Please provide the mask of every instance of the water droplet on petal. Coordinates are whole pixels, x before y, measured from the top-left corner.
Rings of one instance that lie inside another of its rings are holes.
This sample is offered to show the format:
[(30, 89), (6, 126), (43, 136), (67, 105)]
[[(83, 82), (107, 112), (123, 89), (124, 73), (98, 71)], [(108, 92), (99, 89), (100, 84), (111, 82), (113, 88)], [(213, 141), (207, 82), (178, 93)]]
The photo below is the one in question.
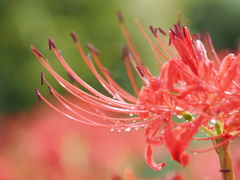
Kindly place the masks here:
[(129, 127), (124, 130), (128, 132), (132, 129), (130, 127)]
[(211, 119), (211, 123), (215, 124), (216, 122), (217, 124), (217, 120), (215, 119)]
[(179, 118), (182, 118), (184, 116), (180, 115), (175, 115)]

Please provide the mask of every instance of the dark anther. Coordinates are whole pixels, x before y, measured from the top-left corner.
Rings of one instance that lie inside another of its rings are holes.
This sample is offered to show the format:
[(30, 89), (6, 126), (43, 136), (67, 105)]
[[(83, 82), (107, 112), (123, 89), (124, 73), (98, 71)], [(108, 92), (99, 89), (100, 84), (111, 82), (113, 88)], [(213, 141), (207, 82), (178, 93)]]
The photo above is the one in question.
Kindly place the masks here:
[(69, 78), (72, 82), (75, 82), (75, 78), (71, 75), (73, 74), (70, 74), (68, 71), (67, 74)]
[(142, 70), (139, 66), (136, 66), (136, 67), (138, 71), (142, 78), (143, 76), (144, 78), (144, 74)]
[(40, 57), (42, 58), (43, 57), (41, 53), (35, 48), (33, 48), (32, 51)]
[(166, 33), (163, 29), (159, 27), (158, 29), (165, 37)]
[(117, 14), (118, 18), (120, 22), (123, 22), (123, 17), (121, 11), (118, 11)]
[(51, 95), (53, 95), (53, 91), (51, 87), (48, 85), (48, 88)]
[(185, 27), (182, 27), (183, 37), (186, 38), (186, 34)]
[(127, 56), (128, 58), (128, 50), (127, 46), (123, 46), (122, 51), (122, 60), (124, 60)]
[(41, 85), (45, 84), (44, 83), (44, 73), (45, 72), (41, 71)]
[(150, 26), (150, 30), (151, 30), (155, 37), (158, 37), (157, 30), (156, 28), (153, 28), (153, 26)]
[(169, 40), (168, 46), (170, 46), (172, 41), (170, 37)]
[(77, 37), (75, 33), (73, 32), (70, 33), (70, 34), (76, 44), (77, 41)]
[(102, 70), (106, 72), (109, 76), (112, 76), (112, 74), (106, 67), (102, 67)]
[(35, 91), (40, 101), (42, 101), (42, 98), (40, 93), (37, 87), (36, 86)]
[(56, 47), (54, 42), (50, 37), (48, 41), (49, 49), (51, 50), (53, 47), (55, 50)]
[(176, 33), (171, 27), (170, 30), (173, 34), (173, 36), (176, 36)]
[(100, 53), (100, 51), (94, 46), (90, 43), (87, 43), (86, 46), (90, 51), (97, 55), (101, 54)]

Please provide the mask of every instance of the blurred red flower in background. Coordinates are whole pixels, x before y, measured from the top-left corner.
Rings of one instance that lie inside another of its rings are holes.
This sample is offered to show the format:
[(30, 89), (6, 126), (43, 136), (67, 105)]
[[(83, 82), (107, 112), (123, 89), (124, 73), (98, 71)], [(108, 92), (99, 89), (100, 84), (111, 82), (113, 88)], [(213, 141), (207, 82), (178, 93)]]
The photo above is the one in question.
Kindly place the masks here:
[[(36, 92), (40, 100), (44, 101), (55, 110), (69, 118), (84, 124), (101, 127), (106, 127), (112, 130), (123, 131), (129, 131), (133, 129), (145, 128), (146, 142), (145, 158), (148, 165), (155, 170), (160, 170), (164, 167), (166, 163), (156, 164), (153, 159), (152, 154), (152, 146), (157, 146), (164, 144), (170, 154), (172, 159), (178, 162), (183, 166), (189, 165), (190, 160), (190, 156), (186, 151), (191, 140), (200, 140), (217, 139), (215, 145), (209, 149), (201, 150), (191, 150), (195, 152), (201, 152), (217, 148), (227, 144), (231, 140), (238, 136), (240, 128), (239, 113), (239, 101), (240, 91), (239, 81), (240, 55), (229, 54), (221, 62), (215, 52), (209, 34), (204, 32), (200, 38), (200, 35), (191, 35), (187, 26), (182, 26), (180, 22), (180, 15), (178, 22), (169, 32), (169, 41), (166, 37), (166, 33), (160, 28), (156, 28), (150, 27), (157, 43), (156, 45), (149, 39), (137, 21), (138, 26), (150, 44), (157, 61), (161, 67), (159, 76), (152, 76), (147, 67), (145, 67), (135, 48), (123, 22), (122, 13), (118, 13), (119, 20), (129, 47), (123, 47), (123, 58), (131, 84), (137, 96), (133, 96), (120, 87), (111, 77), (111, 73), (104, 67), (99, 59), (100, 52), (91, 44), (86, 45), (91, 51), (87, 56), (84, 52), (74, 33), (70, 33), (82, 58), (92, 72), (112, 98), (101, 93), (96, 90), (89, 85), (76, 74), (67, 63), (57, 49), (52, 39), (49, 39), (49, 47), (55, 54), (60, 62), (67, 71), (73, 83), (69, 83), (56, 72), (52, 68), (49, 62), (45, 60), (38, 50), (32, 46), (32, 50), (41, 63), (52, 75), (59, 83), (66, 90), (77, 99), (83, 101), (92, 111), (88, 109), (80, 107), (59, 94), (48, 82), (41, 72), (42, 84), (46, 83), (48, 86), (52, 95), (62, 104), (65, 109), (60, 109), (52, 104), (40, 94), (39, 90), (36, 87)], [(133, 74), (131, 64), (139, 75), (144, 85), (139, 90)], [(206, 138), (194, 138), (200, 129), (212, 137)], [(184, 122), (180, 123), (173, 119), (174, 115), (183, 117)], [(93, 116), (96, 118), (89, 118), (81, 113), (85, 113)], [(82, 90), (78, 85), (84, 87), (86, 91)], [(101, 71), (102, 75), (97, 71), (97, 68)], [(202, 42), (202, 41), (206, 44), (206, 49)], [(211, 57), (211, 62), (207, 56)], [(164, 64), (161, 59), (166, 61)], [(125, 114), (131, 115), (126, 117)], [(221, 140), (217, 141), (219, 137)]]
[[(117, 173), (126, 166), (126, 162), (130, 164), (140, 158), (143, 153), (144, 142), (140, 139), (136, 141), (136, 137), (142, 137), (141, 131), (130, 131), (131, 137), (123, 133), (107, 131), (101, 128), (95, 128), (64, 119), (59, 113), (50, 110), (43, 106), (38, 105), (30, 112), (26, 114), (22, 112), (18, 115), (6, 118), (8, 124), (2, 126), (2, 134), (0, 138), (1, 143), (0, 158), (0, 179), (24, 180), (27, 179), (61, 179), (65, 180), (82, 179), (94, 179), (97, 177), (100, 179), (110, 179), (112, 173)], [(71, 100), (80, 106), (84, 107), (86, 106), (73, 99)], [(83, 114), (86, 118), (92, 118), (87, 114)], [(57, 103), (53, 103), (58, 107), (60, 107)], [(30, 118), (33, 121), (25, 121)], [(117, 138), (118, 143), (114, 144)]]
[[(146, 175), (141, 177), (139, 174), (143, 174), (144, 161), (141, 161), (145, 144), (142, 130), (126, 132), (108, 131), (104, 128), (98, 128), (71, 121), (61, 115), (43, 104), (39, 103), (28, 112), (21, 112), (15, 115), (5, 116), (6, 123), (1, 125), (0, 146), (0, 179), (15, 180), (38, 179), (56, 179), (60, 180), (85, 179), (96, 179), (96, 177), (106, 180), (110, 180), (115, 173), (119, 178), (124, 179), (123, 170), (127, 166), (131, 166), (136, 174), (135, 179), (150, 180), (160, 179), (167, 180), (171, 180), (175, 173), (166, 174), (161, 171), (159, 175), (151, 178)], [(200, 180), (204, 178), (210, 178), (214, 180), (220, 179), (220, 173), (215, 170), (220, 168), (214, 151), (207, 153), (199, 153), (193, 156), (191, 163), (185, 170), (179, 169), (178, 172), (184, 173), (187, 180), (195, 179)], [(233, 161), (236, 172), (236, 179), (240, 174), (239, 165), (240, 161), (239, 154), (239, 147), (237, 142), (233, 142), (231, 150), (233, 154)], [(162, 151), (156, 154), (155, 158), (160, 159), (166, 157), (166, 151)], [(80, 106), (88, 108), (80, 102), (73, 98), (69, 99)], [(61, 108), (60, 103), (52, 102), (55, 106)], [(85, 114), (83, 114), (90, 119), (92, 117)], [(206, 164), (206, 159), (211, 160)], [(206, 146), (204, 143), (200, 146)]]

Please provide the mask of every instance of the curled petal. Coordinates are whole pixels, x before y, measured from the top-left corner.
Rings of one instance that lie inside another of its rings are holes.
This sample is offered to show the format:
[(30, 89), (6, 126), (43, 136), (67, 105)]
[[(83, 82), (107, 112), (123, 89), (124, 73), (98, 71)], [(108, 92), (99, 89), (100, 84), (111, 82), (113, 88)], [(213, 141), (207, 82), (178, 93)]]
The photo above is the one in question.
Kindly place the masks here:
[(160, 137), (151, 137), (147, 136), (146, 139), (147, 144), (149, 145), (158, 146), (163, 144), (162, 138)]
[(145, 152), (145, 159), (147, 163), (152, 169), (156, 171), (160, 171), (166, 164), (166, 162), (164, 162), (160, 164), (156, 164), (154, 160), (153, 161), (152, 153), (152, 149), (150, 145), (147, 145)]
[(230, 54), (228, 55), (223, 59), (219, 69), (219, 76), (222, 77), (223, 77), (224, 73), (230, 68), (232, 64), (235, 60), (235, 56), (234, 54)]
[[(164, 130), (163, 137), (164, 143), (168, 150), (170, 154), (172, 159), (178, 162), (184, 167), (190, 162), (191, 157), (185, 151), (193, 135), (196, 134), (195, 130), (195, 127), (191, 127), (191, 128), (189, 127), (180, 134), (176, 135), (174, 132), (174, 131), (170, 122), (169, 122), (165, 125)], [(196, 125), (196, 129), (198, 129), (200, 127)], [(193, 128), (194, 128), (194, 130), (192, 130)]]
[(207, 61), (208, 59), (207, 54), (205, 53), (207, 53), (205, 48), (203, 44), (200, 40), (197, 40), (195, 44), (196, 52), (195, 50), (197, 57), (197, 59), (200, 61)]

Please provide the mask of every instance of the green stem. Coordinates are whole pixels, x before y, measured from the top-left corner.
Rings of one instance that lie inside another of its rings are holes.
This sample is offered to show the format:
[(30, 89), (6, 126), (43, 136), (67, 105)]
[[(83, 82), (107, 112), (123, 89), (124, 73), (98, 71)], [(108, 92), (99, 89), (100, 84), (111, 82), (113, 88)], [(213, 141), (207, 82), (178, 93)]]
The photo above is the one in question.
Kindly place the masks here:
[[(232, 161), (229, 149), (228, 148), (229, 143), (227, 143), (223, 145), (217, 148), (216, 147), (216, 151), (219, 157), (221, 168), (220, 172), (222, 173), (222, 180), (235, 180), (233, 167), (232, 165)], [(218, 138), (214, 140), (213, 139), (213, 144), (216, 145), (224, 141), (225, 139), (221, 137), (222, 138)]]
[[(219, 157), (221, 168), (220, 172), (222, 173), (222, 180), (235, 180), (233, 167), (232, 165), (232, 161), (230, 152), (228, 148), (229, 143), (227, 143), (215, 149)], [(218, 134), (222, 134), (222, 132), (221, 127), (219, 123), (215, 123), (214, 127), (215, 131), (216, 132), (211, 131), (202, 125), (200, 128), (203, 132), (210, 136), (214, 136)], [(192, 121), (194, 120), (193, 116), (187, 111), (183, 112), (182, 113), (182, 114), (185, 120)], [(219, 144), (224, 141), (226, 140), (220, 136), (219, 138), (215, 139), (212, 140), (214, 145), (215, 146)]]

